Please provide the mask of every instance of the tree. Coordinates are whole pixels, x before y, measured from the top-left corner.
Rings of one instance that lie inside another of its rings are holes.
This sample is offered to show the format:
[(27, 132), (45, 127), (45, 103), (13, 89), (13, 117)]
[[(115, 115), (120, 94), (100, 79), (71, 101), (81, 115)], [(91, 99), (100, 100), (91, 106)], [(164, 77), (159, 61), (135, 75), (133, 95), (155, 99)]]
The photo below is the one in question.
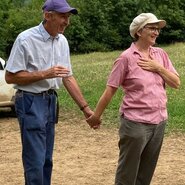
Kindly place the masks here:
[[(11, 1), (11, 3), (6, 0), (9, 5), (9, 9), (7, 8), (5, 13), (4, 11), (4, 15), (6, 15), (6, 20), (5, 18), (4, 23), (1, 30), (1, 40), (3, 44), (2, 43), (0, 50), (5, 54), (1, 55), (7, 58), (14, 42), (19, 33), (26, 29), (38, 24), (42, 19), (42, 15), (41, 8), (42, 0), (32, 0), (29, 4), (28, 1), (18, 0), (14, 1), (14, 0)], [(31, 20), (30, 18), (31, 15)]]
[[(79, 15), (71, 17), (71, 23), (70, 28), (66, 30), (65, 34), (69, 41), (70, 47), (72, 52), (82, 52), (103, 51), (127, 48), (131, 43), (132, 39), (129, 33), (129, 26), (135, 16), (143, 12), (150, 12), (155, 14), (158, 18), (167, 20), (167, 26), (163, 30), (157, 41), (159, 43), (171, 43), (181, 41), (185, 41), (185, 11), (184, 13), (185, 5), (185, 1), (179, 0), (136, 0), (68, 0), (69, 3), (78, 9)], [(44, 0), (0, 0), (0, 35), (1, 33), (0, 42), (0, 53), (2, 57), (8, 57), (10, 50), (15, 39), (19, 33), (28, 28), (37, 25), (42, 19), (42, 13), (41, 8)]]

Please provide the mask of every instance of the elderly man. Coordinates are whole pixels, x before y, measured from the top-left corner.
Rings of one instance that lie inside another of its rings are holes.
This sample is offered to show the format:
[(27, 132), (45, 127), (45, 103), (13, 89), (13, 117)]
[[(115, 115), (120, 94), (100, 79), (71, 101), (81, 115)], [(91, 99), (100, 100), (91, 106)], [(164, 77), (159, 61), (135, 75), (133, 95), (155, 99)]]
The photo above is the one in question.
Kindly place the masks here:
[(26, 185), (50, 185), (51, 183), (52, 165), (53, 167), (52, 159), (55, 130), (55, 123), (57, 119), (56, 102), (56, 90), (61, 86), (62, 82), (74, 100), (83, 112), (87, 119), (92, 113), (85, 100), (75, 79), (72, 74), (68, 43), (63, 34), (68, 25), (71, 14), (77, 14), (77, 10), (73, 8), (64, 0), (47, 0), (43, 6), (44, 21), (37, 26), (29, 29), (19, 34), (13, 46), (6, 68), (6, 79), (7, 83), (14, 83), (17, 90), (15, 102), (15, 106), (20, 126), (22, 145), (22, 156)]

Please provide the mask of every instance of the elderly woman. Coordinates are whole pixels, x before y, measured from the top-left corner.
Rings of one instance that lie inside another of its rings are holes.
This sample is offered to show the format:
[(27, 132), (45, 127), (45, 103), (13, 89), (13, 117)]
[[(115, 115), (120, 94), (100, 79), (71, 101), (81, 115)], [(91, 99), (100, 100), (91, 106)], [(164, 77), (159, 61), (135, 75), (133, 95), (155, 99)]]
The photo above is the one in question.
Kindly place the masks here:
[(106, 88), (98, 103), (94, 114), (87, 121), (91, 126), (97, 128), (101, 115), (120, 85), (124, 91), (124, 97), (120, 107), (121, 121), (119, 132), (119, 147), (120, 151), (118, 164), (115, 181), (115, 185), (149, 185), (151, 181), (158, 159), (163, 139), (165, 127), (167, 120), (167, 111), (166, 107), (167, 99), (165, 88), (166, 84), (173, 88), (178, 88), (180, 84), (180, 79), (167, 54), (164, 50), (158, 47), (154, 47), (156, 40), (160, 33), (160, 30), (166, 25), (166, 21), (157, 19), (157, 17), (151, 13), (142, 13), (133, 19), (133, 21), (130, 26), (130, 34), (135, 40), (128, 49), (123, 52), (117, 59), (114, 64), (108, 80)]

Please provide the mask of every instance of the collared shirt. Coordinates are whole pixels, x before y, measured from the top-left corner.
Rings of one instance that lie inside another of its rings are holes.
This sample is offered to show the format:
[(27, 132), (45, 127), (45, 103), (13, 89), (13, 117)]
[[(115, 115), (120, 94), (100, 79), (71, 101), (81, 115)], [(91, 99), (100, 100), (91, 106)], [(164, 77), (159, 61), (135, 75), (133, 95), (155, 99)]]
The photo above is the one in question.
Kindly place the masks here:
[[(125, 94), (122, 103), (120, 107), (120, 113), (124, 115), (125, 118), (138, 122), (153, 124), (157, 124), (167, 119), (167, 111), (166, 107), (167, 99), (165, 88), (165, 83), (162, 77), (157, 73), (144, 70), (139, 66), (138, 67), (137, 61), (141, 58), (141, 54), (136, 47), (133, 42), (130, 47), (122, 53), (119, 57), (115, 62), (111, 72), (108, 80), (107, 85), (117, 88), (120, 86), (123, 88)], [(167, 69), (172, 72), (177, 74), (177, 73), (172, 64), (167, 54), (163, 49), (156, 47), (150, 47), (150, 56), (155, 59)]]
[[(10, 72), (15, 73), (24, 70), (31, 72), (36, 71), (41, 71), (46, 70), (56, 65), (60, 65), (69, 69), (70, 71), (68, 76), (72, 75), (72, 72), (70, 59), (69, 48), (67, 40), (62, 34), (59, 34), (55, 37), (50, 36), (48, 32), (45, 29), (42, 23), (37, 26), (29, 29), (19, 34), (14, 44), (9, 58), (7, 62), (6, 70)], [(62, 78), (54, 78), (52, 79), (47, 79), (36, 82), (31, 84), (25, 85), (19, 85), (15, 84), (15, 88), (31, 92), (37, 93), (51, 89), (57, 89), (61, 86), (62, 82)]]

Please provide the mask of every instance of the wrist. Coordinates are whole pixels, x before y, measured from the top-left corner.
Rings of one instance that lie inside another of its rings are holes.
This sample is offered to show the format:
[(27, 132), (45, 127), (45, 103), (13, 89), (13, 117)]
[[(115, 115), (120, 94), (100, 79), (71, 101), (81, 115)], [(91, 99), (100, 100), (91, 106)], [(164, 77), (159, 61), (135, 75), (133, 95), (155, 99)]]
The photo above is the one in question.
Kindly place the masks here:
[(45, 71), (41, 71), (41, 80), (44, 80), (45, 78)]
[(95, 112), (93, 116), (96, 120), (100, 120), (101, 115), (97, 115)]
[(90, 105), (86, 104), (80, 107), (81, 112), (82, 111), (84, 111), (84, 109)]
[(157, 73), (162, 73), (164, 69), (162, 66), (159, 66), (157, 69)]

